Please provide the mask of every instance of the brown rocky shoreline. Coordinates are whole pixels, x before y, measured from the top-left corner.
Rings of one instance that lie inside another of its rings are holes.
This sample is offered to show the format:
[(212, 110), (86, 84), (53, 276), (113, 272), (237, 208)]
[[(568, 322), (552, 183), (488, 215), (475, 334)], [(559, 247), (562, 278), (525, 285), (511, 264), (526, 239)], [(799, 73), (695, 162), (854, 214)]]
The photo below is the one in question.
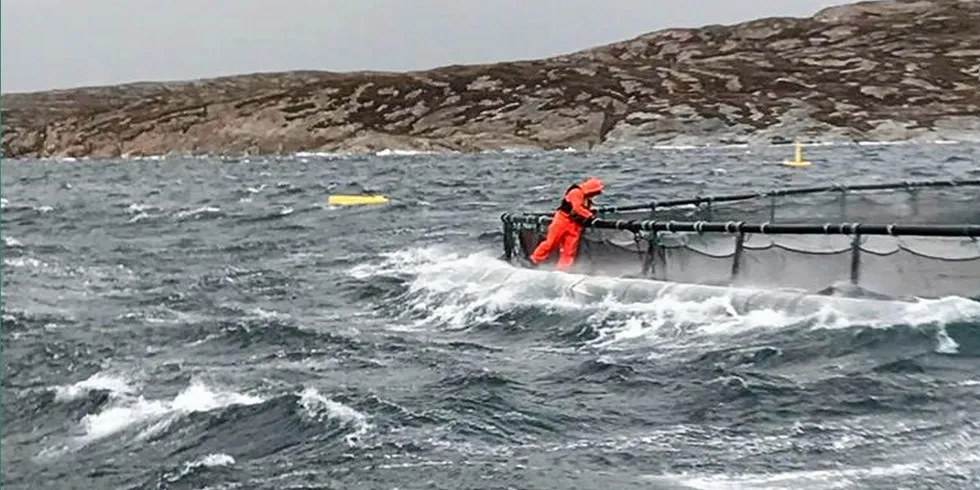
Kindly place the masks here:
[(747, 143), (782, 142), (797, 138), (826, 141), (936, 139), (980, 140), (980, 0), (916, 0), (865, 2), (826, 9), (809, 18), (768, 18), (734, 25), (657, 31), (621, 42), (546, 59), (440, 68), (406, 73), (336, 73), (311, 71), (244, 75), (183, 82), (125, 84), (1, 96), (3, 157), (104, 157), (168, 154), (215, 154), (374, 151), (385, 149), (478, 151), (508, 148), (591, 148), (601, 145)]

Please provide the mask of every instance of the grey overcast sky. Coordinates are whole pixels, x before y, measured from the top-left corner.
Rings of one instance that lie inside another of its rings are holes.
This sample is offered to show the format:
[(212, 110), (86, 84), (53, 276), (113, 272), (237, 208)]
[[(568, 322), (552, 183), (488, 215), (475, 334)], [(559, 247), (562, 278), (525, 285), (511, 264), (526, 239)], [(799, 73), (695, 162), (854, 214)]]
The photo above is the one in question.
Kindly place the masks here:
[(545, 57), (625, 39), (661, 28), (733, 23), (767, 16), (809, 16), (821, 8), (851, 2), (828, 0), (3, 0), (0, 4), (0, 74), (3, 93), (151, 80), (176, 80), (263, 71), (314, 69), (338, 71), (423, 69), (454, 63), (476, 63)]

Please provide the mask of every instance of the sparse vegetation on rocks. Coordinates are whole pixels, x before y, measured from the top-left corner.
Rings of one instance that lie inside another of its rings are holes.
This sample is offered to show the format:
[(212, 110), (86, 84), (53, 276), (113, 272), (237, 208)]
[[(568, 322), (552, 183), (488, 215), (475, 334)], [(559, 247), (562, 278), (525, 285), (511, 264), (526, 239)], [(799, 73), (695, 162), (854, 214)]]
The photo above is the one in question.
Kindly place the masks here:
[(917, 0), (866, 2), (826, 9), (809, 18), (768, 18), (734, 25), (657, 31), (625, 41), (546, 59), (450, 67), (408, 73), (338, 73), (313, 71), (243, 75), (185, 82), (129, 84), (2, 96), (3, 157), (82, 156), (100, 157), (178, 153), (267, 153), (309, 151), (370, 151), (384, 149), (445, 150), (588, 147), (635, 143), (779, 142), (797, 138), (831, 140), (895, 140), (923, 138), (980, 139), (980, 0)]

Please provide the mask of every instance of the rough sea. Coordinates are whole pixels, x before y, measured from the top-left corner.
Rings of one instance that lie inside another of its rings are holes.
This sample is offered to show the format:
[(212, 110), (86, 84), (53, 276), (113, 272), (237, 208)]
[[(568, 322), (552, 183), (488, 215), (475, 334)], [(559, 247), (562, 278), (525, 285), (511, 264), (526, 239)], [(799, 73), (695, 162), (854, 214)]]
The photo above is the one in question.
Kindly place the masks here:
[[(810, 168), (782, 167), (793, 147), (676, 148), (539, 153), (320, 155), (238, 158), (156, 158), (98, 161), (2, 161), (2, 485), (4, 489), (698, 489), (980, 489), (980, 303), (955, 297), (921, 303), (888, 321), (762, 309), (741, 314), (726, 306), (726, 299), (693, 302), (667, 296), (652, 302), (580, 301), (546, 285), (575, 279), (559, 273), (518, 269), (501, 262), (501, 212), (551, 210), (569, 182), (594, 174), (608, 183), (601, 204), (822, 184), (980, 177), (980, 144), (823, 145), (805, 149)], [(392, 197), (389, 205), (335, 208), (324, 205), (327, 194), (374, 190)]]

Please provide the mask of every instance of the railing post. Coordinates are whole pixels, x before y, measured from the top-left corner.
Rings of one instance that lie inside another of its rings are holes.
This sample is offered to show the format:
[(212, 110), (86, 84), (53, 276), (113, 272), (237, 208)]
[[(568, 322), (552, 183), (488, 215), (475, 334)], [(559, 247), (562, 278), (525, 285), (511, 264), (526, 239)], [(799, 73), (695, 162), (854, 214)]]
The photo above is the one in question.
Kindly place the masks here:
[[(656, 280), (669, 280), (667, 273), (668, 265), (665, 248), (660, 244), (659, 237), (653, 250), (654, 253), (651, 271), (651, 277)], [(663, 266), (660, 270), (656, 267), (658, 262)]]
[(859, 284), (860, 274), (860, 265), (861, 249), (860, 245), (861, 239), (861, 235), (856, 233), (853, 238), (851, 246), (850, 284), (855, 285)]
[(514, 244), (514, 225), (506, 216), (503, 220), (503, 231), (504, 235), (503, 239), (504, 255), (505, 260), (509, 262), (512, 260)]
[(843, 222), (847, 220), (847, 189), (842, 187), (840, 195), (839, 212), (840, 210), (839, 220)]
[(655, 272), (655, 266), (654, 262), (658, 238), (658, 232), (655, 231), (650, 233), (650, 238), (647, 239), (648, 247), (643, 262), (641, 276), (648, 276), (652, 277)]
[(735, 243), (735, 248), (733, 256), (733, 260), (731, 270), (731, 281), (734, 282), (738, 277), (740, 270), (744, 244), (744, 232), (740, 231), (736, 234)]

